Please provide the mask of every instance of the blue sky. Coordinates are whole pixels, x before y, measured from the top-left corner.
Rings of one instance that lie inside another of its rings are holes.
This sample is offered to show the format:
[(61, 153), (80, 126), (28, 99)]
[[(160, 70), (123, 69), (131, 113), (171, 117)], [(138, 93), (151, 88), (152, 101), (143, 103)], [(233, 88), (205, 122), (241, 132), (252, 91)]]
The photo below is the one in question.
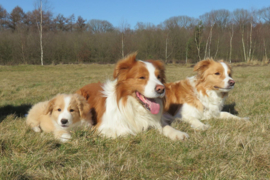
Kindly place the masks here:
[[(134, 28), (137, 22), (152, 23), (156, 25), (173, 16), (185, 15), (196, 18), (203, 14), (212, 10), (225, 9), (232, 11), (239, 8), (248, 9), (259, 9), (270, 6), (270, 0), (198, 0), (128, 0), (47, 0), (51, 10), (54, 16), (62, 14), (66, 17), (74, 14), (76, 18), (80, 15), (85, 19), (89, 20), (93, 19), (106, 20), (113, 24), (113, 26), (118, 27), (124, 22), (129, 23), (131, 28)], [(19, 6), (26, 12), (33, 11), (36, 0), (1, 0), (0, 4), (10, 13), (14, 7)]]

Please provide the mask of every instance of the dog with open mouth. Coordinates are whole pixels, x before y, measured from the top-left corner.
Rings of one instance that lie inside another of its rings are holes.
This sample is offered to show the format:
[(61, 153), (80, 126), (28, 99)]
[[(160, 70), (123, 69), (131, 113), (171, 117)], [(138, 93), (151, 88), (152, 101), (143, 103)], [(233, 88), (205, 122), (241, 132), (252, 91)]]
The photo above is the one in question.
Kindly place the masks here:
[(191, 124), (191, 127), (197, 130), (207, 130), (210, 126), (202, 123), (200, 120), (207, 120), (212, 118), (227, 119), (248, 119), (238, 117), (227, 112), (221, 112), (222, 109), (229, 92), (234, 88), (235, 82), (232, 77), (232, 70), (230, 65), (225, 62), (221, 61), (217, 62), (211, 59), (207, 59), (197, 63), (194, 67), (194, 71), (197, 72), (197, 75), (188, 78), (184, 80), (179, 81), (165, 84), (166, 88), (165, 110), (163, 116), (163, 121), (167, 124), (171, 124), (175, 118), (181, 121)]
[(36, 104), (30, 109), (26, 120), (26, 124), (32, 128), (36, 132), (42, 132), (40, 131), (49, 132), (53, 132), (56, 139), (58, 139), (62, 142), (66, 142), (71, 139), (70, 130), (71, 130), (78, 126), (92, 126), (92, 116), (90, 107), (89, 103), (85, 99), (85, 98), (77, 94), (59, 94), (55, 96), (55, 97), (48, 101), (40, 102)]
[(174, 140), (178, 139), (181, 140), (189, 137), (187, 134), (177, 130), (168, 125), (163, 125), (161, 121), (163, 110), (163, 99), (165, 95), (165, 87), (163, 84), (165, 81), (165, 69), (164, 64), (160, 61), (150, 60), (146, 61), (136, 60), (137, 53), (134, 53), (127, 56), (118, 62), (115, 67), (113, 76), (115, 80), (108, 80), (104, 84), (100, 83), (95, 83), (89, 84), (83, 87), (76, 92), (77, 93), (85, 97), (91, 104), (93, 117), (93, 121), (96, 123), (95, 127), (99, 133), (107, 137), (115, 138), (119, 136), (124, 136), (130, 134), (135, 135), (140, 132), (145, 131), (151, 127), (157, 129), (166, 136)]

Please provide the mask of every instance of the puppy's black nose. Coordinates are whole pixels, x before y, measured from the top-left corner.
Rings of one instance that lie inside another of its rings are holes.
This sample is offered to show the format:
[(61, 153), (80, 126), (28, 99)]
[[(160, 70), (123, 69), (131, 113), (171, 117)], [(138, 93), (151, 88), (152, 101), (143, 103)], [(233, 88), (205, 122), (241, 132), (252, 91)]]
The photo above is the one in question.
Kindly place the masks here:
[(160, 85), (158, 85), (155, 87), (155, 91), (159, 94), (162, 94), (165, 90), (164, 86)]
[(61, 119), (61, 123), (63, 124), (67, 124), (68, 120), (66, 119)]
[(231, 79), (230, 78), (229, 83), (230, 86), (234, 86), (235, 82), (235, 81)]

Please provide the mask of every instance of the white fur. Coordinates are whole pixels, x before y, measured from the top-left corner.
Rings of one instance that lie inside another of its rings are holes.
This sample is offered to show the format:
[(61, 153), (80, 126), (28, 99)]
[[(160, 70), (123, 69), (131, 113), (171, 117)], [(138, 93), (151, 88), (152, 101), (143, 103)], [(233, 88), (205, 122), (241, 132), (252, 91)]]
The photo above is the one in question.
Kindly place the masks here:
[(66, 133), (65, 133), (61, 135), (60, 140), (60, 141), (64, 143), (70, 140), (71, 139), (72, 139), (70, 134)]
[(163, 129), (163, 134), (167, 137), (168, 137), (173, 140), (183, 140), (190, 137), (189, 136), (188, 134), (175, 129), (168, 125), (166, 125)]
[(62, 124), (61, 121), (62, 119), (66, 119), (69, 121), (64, 125), (70, 126), (68, 125), (72, 124), (72, 122), (73, 118), (71, 114), (68, 110), (69, 105), (71, 100), (71, 98), (72, 97), (68, 96), (64, 98), (64, 102), (65, 104), (64, 109), (61, 110), (61, 112), (58, 117), (57, 122), (60, 126)]
[[(233, 85), (232, 88), (229, 84), (229, 80), (233, 80), (232, 79), (228, 74), (228, 67), (224, 62), (220, 62), (224, 69), (224, 71), (225, 77), (223, 81), (224, 81), (224, 87), (220, 88), (220, 91), (223, 92), (228, 92), (235, 87)], [(231, 89), (228, 89), (229, 88)]]
[[(123, 105), (122, 99), (117, 105), (116, 93), (115, 91), (117, 80), (112, 81), (109, 80), (104, 84), (103, 89), (104, 89), (103, 93), (106, 98), (106, 102), (105, 106), (106, 110), (102, 118), (101, 124), (98, 128), (98, 130), (103, 136), (115, 138), (119, 136), (124, 136), (130, 134), (135, 135), (140, 132), (148, 130), (151, 127), (157, 129), (166, 136), (174, 140), (177, 139), (181, 140), (188, 136), (179, 131), (175, 130), (174, 134), (169, 135), (168, 130), (162, 131), (162, 126), (161, 121), (162, 111), (155, 115), (143, 107), (138, 101), (138, 100), (131, 96), (129, 96), (125, 105)], [(163, 109), (163, 104), (162, 99), (155, 99), (160, 105), (160, 109)]]
[[(129, 95), (126, 105), (124, 106), (121, 99), (118, 105), (117, 104), (115, 89), (115, 87), (117, 80), (113, 81), (108, 81), (103, 85), (104, 92), (104, 96), (107, 97), (105, 106), (106, 110), (102, 118), (102, 122), (99, 127), (99, 131), (103, 134), (108, 137), (112, 137), (114, 138), (118, 136), (123, 136), (128, 134), (132, 134), (134, 135), (142, 131), (146, 131), (149, 127), (153, 127), (161, 130), (160, 118), (161, 118), (162, 111), (155, 115), (151, 113), (140, 104), (136, 99)], [(157, 101), (163, 109), (163, 107), (161, 99)]]
[(155, 87), (158, 85), (162, 85), (163, 87), (163, 85), (157, 78), (155, 74), (155, 68), (152, 63), (142, 61), (146, 66), (147, 69), (149, 73), (149, 78), (147, 83), (145, 87), (144, 93), (144, 97), (145, 96), (149, 98), (153, 98), (162, 97), (160, 98), (164, 97), (165, 93), (165, 90), (162, 94), (158, 94), (155, 90)]

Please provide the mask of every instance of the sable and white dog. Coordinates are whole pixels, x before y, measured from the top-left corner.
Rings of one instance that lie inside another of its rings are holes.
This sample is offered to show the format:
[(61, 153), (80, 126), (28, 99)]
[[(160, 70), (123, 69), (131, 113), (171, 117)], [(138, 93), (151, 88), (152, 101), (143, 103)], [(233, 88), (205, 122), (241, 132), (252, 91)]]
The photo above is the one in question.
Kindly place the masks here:
[(96, 129), (103, 135), (114, 138), (120, 136), (124, 136), (130, 134), (135, 135), (152, 127), (158, 129), (166, 136), (174, 140), (179, 139), (179, 140), (189, 137), (186, 133), (176, 130), (169, 125), (165, 126), (162, 125), (161, 120), (163, 109), (163, 98), (165, 95), (165, 88), (163, 84), (165, 81), (164, 66), (162, 62), (152, 60), (144, 61), (136, 60), (137, 53), (134, 53), (117, 62), (113, 76), (116, 80), (108, 80), (105, 84), (98, 83), (94, 83), (86, 85), (76, 92), (77, 93), (85, 97), (92, 106), (93, 119), (96, 124)]
[(35, 132), (41, 132), (41, 130), (45, 132), (53, 132), (56, 139), (58, 139), (63, 142), (67, 141), (72, 138), (69, 132), (72, 128), (80, 125), (84, 125), (91, 126), (92, 122), (90, 107), (89, 103), (85, 99), (85, 98), (77, 94), (59, 94), (48, 101), (36, 103), (29, 111), (26, 122)]
[(165, 124), (170, 124), (175, 119), (179, 119), (192, 125), (190, 126), (197, 130), (206, 130), (211, 126), (203, 124), (200, 120), (206, 120), (212, 118), (229, 119), (227, 118), (238, 119), (244, 119), (231, 114), (227, 112), (222, 112), (223, 105), (228, 95), (228, 92), (234, 88), (235, 82), (232, 78), (232, 71), (230, 65), (222, 61), (216, 62), (211, 59), (207, 59), (197, 63), (194, 68), (198, 75), (179, 81), (165, 84), (166, 88), (166, 92), (165, 109), (163, 116), (163, 120)]

